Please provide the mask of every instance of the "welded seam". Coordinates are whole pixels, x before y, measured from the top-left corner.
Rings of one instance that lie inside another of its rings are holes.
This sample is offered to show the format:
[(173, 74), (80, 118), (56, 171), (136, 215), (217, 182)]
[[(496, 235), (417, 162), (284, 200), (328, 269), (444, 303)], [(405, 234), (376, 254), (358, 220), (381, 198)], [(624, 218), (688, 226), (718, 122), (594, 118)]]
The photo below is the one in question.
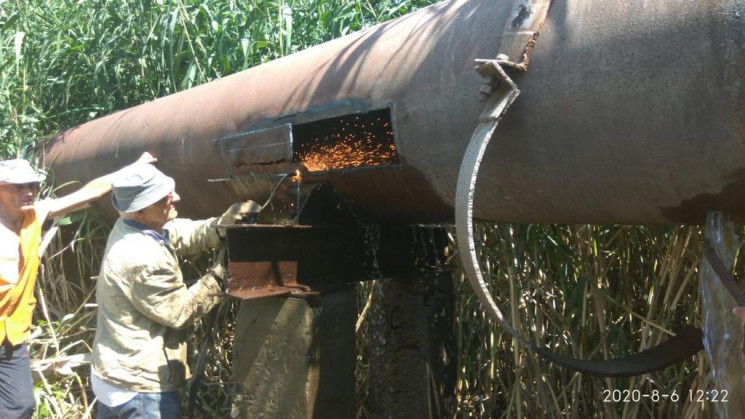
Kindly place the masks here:
[(507, 58), (501, 65), (513, 67), (526, 72), (529, 63), (530, 57), (551, 4), (551, 0), (518, 0), (514, 6), (500, 38), (499, 51)]

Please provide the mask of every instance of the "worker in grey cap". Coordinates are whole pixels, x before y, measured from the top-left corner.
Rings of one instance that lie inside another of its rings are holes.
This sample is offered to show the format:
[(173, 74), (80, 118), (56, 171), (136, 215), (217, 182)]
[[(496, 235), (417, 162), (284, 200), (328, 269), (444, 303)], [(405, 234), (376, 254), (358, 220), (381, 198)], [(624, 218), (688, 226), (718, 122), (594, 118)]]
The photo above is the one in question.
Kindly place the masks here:
[(257, 207), (253, 202), (234, 204), (221, 217), (197, 221), (176, 218), (177, 212), (174, 205), (181, 199), (175, 190), (175, 182), (152, 165), (146, 164), (133, 167), (113, 184), (112, 203), (120, 215), (108, 239), (96, 290), (98, 308), (97, 329), (93, 347), (91, 384), (97, 399), (97, 418), (180, 418), (180, 388), (190, 376), (187, 360), (187, 329), (217, 304), (222, 293), (223, 269), (219, 259), (206, 274), (189, 286), (185, 284), (178, 257), (189, 257), (220, 247), (220, 233), (217, 226), (231, 224)]
[[(25, 341), (30, 330), (35, 303), (34, 290), (40, 258), (41, 228), (46, 218), (66, 214), (108, 193), (115, 174), (110, 174), (93, 180), (75, 192), (62, 197), (37, 201), (39, 185), (45, 178), (44, 174), (34, 169), (28, 161), (21, 159), (0, 161), (0, 418), (32, 417), (35, 405), (28, 350)], [(150, 154), (144, 153), (137, 162), (150, 162), (155, 160)]]

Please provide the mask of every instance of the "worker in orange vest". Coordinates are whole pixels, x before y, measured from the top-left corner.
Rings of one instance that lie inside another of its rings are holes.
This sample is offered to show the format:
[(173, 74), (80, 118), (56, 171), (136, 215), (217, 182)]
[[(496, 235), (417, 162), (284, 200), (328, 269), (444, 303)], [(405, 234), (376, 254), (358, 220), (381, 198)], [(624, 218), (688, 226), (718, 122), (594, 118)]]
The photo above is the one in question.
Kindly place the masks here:
[[(46, 176), (35, 170), (28, 161), (21, 159), (0, 161), (0, 400), (0, 418), (28, 418), (32, 416), (35, 406), (28, 348), (25, 342), (29, 332), (36, 302), (34, 290), (40, 258), (41, 228), (46, 219), (71, 212), (111, 191), (111, 183), (116, 177), (116, 172), (93, 180), (71, 194), (58, 198), (36, 200), (40, 183)], [(146, 163), (156, 161), (149, 153), (145, 153), (136, 161)]]

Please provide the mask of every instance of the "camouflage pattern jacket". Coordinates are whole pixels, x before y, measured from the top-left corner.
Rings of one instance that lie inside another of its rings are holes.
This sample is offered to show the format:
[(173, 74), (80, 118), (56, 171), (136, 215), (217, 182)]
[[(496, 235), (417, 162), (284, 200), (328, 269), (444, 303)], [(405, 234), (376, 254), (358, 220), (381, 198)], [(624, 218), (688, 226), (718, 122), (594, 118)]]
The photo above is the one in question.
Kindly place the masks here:
[(222, 285), (209, 273), (187, 288), (180, 269), (178, 257), (193, 256), (219, 246), (219, 236), (211, 224), (213, 219), (198, 221), (175, 219), (165, 226), (166, 234), (162, 236), (136, 223), (119, 218), (109, 236), (96, 290), (98, 306), (97, 327), (92, 356), (93, 373), (105, 382), (119, 388), (140, 392), (162, 392), (178, 390), (190, 376), (187, 360), (187, 329), (201, 316), (209, 311), (219, 300)]

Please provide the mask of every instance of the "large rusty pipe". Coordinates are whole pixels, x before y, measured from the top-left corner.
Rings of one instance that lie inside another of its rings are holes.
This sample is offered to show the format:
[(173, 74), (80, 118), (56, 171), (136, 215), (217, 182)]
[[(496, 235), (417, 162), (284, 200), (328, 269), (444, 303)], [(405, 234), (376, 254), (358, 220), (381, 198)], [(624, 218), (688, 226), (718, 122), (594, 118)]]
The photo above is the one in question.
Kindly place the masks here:
[[(475, 217), (492, 221), (586, 223), (703, 223), (706, 209), (718, 209), (745, 220), (745, 0), (631, 0), (553, 1), (526, 72), (509, 72), (522, 93), (502, 121), (482, 163), (474, 209)], [(412, 221), (452, 221), (459, 165), (483, 106), (478, 97), (481, 80), (474, 70), (475, 59), (494, 58), (500, 51), (500, 34), (509, 17), (513, 2), (493, 0), (458, 0), (442, 2), (398, 19), (191, 89), (98, 119), (61, 133), (46, 153), (59, 182), (90, 179), (128, 161), (146, 149), (160, 158), (159, 167), (176, 178), (183, 214), (197, 217), (215, 214), (236, 199), (267, 197), (275, 178), (258, 172), (235, 182), (207, 182), (226, 176), (218, 139), (226, 136), (389, 107), (400, 167), (324, 173), (321, 180), (330, 182), (344, 199), (377, 216)]]

